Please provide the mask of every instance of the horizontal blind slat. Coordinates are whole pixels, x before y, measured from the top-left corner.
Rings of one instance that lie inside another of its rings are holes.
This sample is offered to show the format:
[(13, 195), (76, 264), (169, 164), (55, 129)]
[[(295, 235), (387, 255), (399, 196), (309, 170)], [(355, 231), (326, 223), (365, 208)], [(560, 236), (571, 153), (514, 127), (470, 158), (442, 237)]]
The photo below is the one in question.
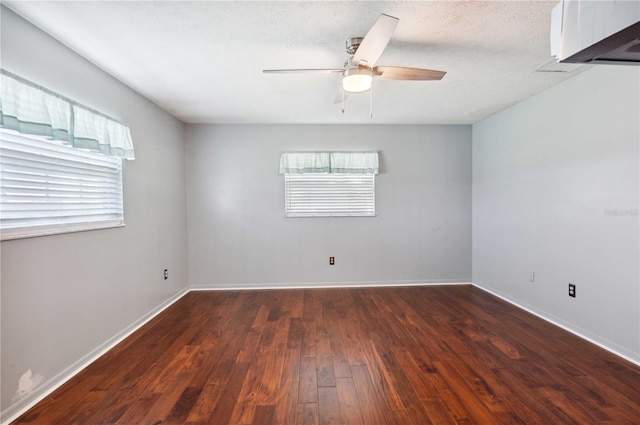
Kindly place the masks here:
[(49, 140), (43, 141), (33, 137), (15, 134), (5, 131), (0, 142), (0, 148), (5, 149), (12, 150), (17, 153), (24, 152), (29, 152), (31, 157), (35, 154), (41, 156), (81, 161), (85, 163), (105, 166), (110, 167), (120, 167), (121, 163), (119, 159), (103, 155), (98, 155), (94, 152), (79, 149)]
[(97, 171), (110, 172), (114, 173), (119, 171), (119, 168), (88, 163), (83, 163), (80, 159), (74, 160), (70, 160), (61, 158), (57, 158), (49, 156), (41, 156), (35, 153), (31, 154), (24, 153), (21, 155), (17, 155), (4, 149), (0, 149), (0, 156), (3, 157), (7, 164), (31, 164), (32, 167), (40, 169), (46, 168), (57, 169), (68, 169), (71, 171), (80, 172), (76, 170)]
[(100, 209), (90, 210), (82, 210), (56, 211), (55, 214), (48, 214), (44, 211), (40, 212), (36, 211), (30, 211), (27, 213), (21, 212), (21, 215), (8, 212), (4, 212), (0, 213), (0, 221), (28, 221), (33, 218), (46, 219), (55, 219), (55, 220), (66, 217), (79, 217), (83, 219), (75, 222), (81, 222), (85, 219), (90, 220), (92, 217), (105, 215), (114, 216), (119, 216), (119, 210), (116, 208), (111, 209), (105, 208)]
[(84, 182), (89, 183), (94, 182), (100, 184), (108, 184), (113, 181), (113, 174), (81, 173), (67, 173), (51, 171), (38, 173), (24, 171), (20, 172), (14, 171), (5, 167), (0, 171), (1, 179), (8, 181), (43, 181), (45, 180), (62, 184), (74, 184), (78, 182)]

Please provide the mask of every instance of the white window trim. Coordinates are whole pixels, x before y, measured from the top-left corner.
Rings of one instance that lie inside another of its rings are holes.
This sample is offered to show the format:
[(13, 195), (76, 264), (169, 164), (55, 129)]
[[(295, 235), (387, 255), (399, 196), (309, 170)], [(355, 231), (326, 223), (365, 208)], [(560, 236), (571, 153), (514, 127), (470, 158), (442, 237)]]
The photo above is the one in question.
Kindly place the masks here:
[(31, 227), (11, 228), (0, 230), (0, 241), (6, 241), (62, 234), (88, 231), (114, 228), (125, 227), (123, 220), (112, 220), (108, 221), (103, 221), (92, 223), (83, 223), (63, 224), (36, 226)]

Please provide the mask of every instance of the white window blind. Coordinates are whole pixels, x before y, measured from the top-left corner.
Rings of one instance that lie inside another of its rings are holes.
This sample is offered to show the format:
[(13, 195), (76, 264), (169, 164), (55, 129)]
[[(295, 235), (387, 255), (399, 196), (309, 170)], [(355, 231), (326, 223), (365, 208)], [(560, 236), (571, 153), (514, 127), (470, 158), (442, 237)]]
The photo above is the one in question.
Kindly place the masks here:
[(121, 159), (75, 148), (6, 130), (0, 130), (0, 235), (3, 240), (123, 225), (122, 174), (122, 163)]
[(347, 216), (375, 216), (375, 183), (374, 174), (285, 174), (285, 217), (324, 217)]

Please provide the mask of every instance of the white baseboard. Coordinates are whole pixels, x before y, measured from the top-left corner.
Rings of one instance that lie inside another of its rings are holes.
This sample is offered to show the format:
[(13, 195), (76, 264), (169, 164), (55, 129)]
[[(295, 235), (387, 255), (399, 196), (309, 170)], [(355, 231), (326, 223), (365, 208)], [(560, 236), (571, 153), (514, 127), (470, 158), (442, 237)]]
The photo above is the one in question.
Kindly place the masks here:
[(335, 288), (353, 288), (376, 287), (392, 287), (413, 286), (464, 285), (471, 285), (471, 282), (466, 282), (462, 279), (448, 280), (444, 279), (442, 280), (426, 280), (416, 281), (412, 280), (402, 281), (363, 281), (341, 282), (314, 282), (274, 283), (249, 283), (222, 285), (195, 285), (191, 286), (191, 290), (196, 291), (213, 291), (218, 290), (222, 291), (235, 290), (261, 290), (284, 289), (312, 289)]
[(519, 308), (558, 327), (575, 335), (597, 346), (617, 356), (638, 366), (640, 366), (640, 361), (631, 357), (628, 355), (623, 353), (616, 349), (594, 339), (586, 335), (580, 331), (563, 324), (556, 320), (536, 311), (513, 300), (506, 296), (474, 283), (473, 286), (478, 288)]
[(182, 290), (155, 308), (87, 354), (56, 375), (40, 386), (33, 392), (17, 401), (6, 409), (2, 411), (0, 418), (0, 425), (5, 425), (10, 423), (28, 410), (89, 365), (152, 319), (189, 292), (191, 291), (187, 288)]

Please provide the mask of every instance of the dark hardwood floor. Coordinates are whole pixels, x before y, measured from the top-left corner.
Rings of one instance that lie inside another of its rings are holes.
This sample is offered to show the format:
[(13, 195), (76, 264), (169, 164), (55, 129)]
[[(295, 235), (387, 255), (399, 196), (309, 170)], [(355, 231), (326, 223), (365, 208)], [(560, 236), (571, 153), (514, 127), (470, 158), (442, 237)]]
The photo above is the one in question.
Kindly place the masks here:
[(640, 424), (640, 368), (478, 289), (468, 286), (400, 288), (191, 292), (19, 418), (15, 424), (247, 424), (357, 424), (361, 425), (486, 424)]

